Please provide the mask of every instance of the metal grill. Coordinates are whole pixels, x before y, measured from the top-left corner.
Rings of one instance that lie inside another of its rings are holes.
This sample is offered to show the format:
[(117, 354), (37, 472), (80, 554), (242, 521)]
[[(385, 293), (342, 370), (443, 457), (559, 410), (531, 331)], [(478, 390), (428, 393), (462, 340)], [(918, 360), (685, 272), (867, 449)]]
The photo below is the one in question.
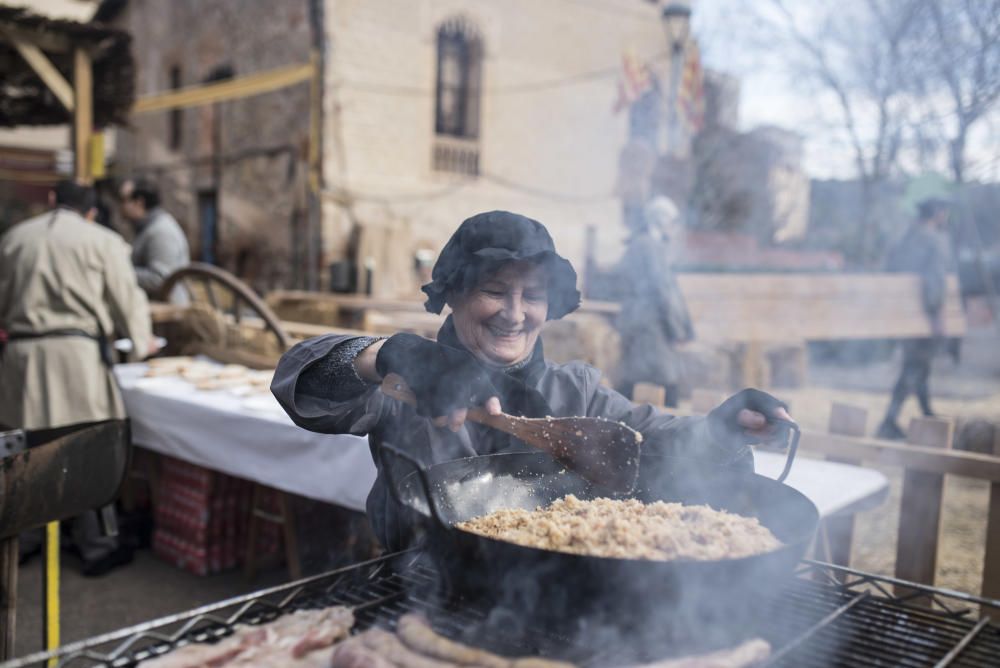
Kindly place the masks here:
[[(342, 604), (354, 606), (359, 629), (375, 625), (393, 628), (398, 617), (409, 611), (423, 611), (441, 633), (507, 655), (537, 654), (568, 660), (588, 668), (620, 665), (651, 658), (649, 646), (643, 655), (624, 655), (622, 646), (586, 647), (575, 639), (523, 628), (509, 619), (499, 619), (487, 601), (454, 603), (439, 593), (437, 574), (414, 551), (370, 561), (66, 646), (56, 652), (35, 654), (0, 666), (6, 668), (44, 665), (55, 658), (60, 666), (131, 666), (190, 642), (212, 641), (229, 635), (238, 623), (262, 623), (292, 610)], [(1000, 602), (908, 583), (805, 560), (794, 582), (761, 611), (749, 633), (767, 639), (774, 649), (767, 666), (809, 667), (814, 666), (1000, 666), (1000, 627), (989, 622), (1000, 614)], [(893, 589), (905, 586), (905, 594), (896, 596)]]

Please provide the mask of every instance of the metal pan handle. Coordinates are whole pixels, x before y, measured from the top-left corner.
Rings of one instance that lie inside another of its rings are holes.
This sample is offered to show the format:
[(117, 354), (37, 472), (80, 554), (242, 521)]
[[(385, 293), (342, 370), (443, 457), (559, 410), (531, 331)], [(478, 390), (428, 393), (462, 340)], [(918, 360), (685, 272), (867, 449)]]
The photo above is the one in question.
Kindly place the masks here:
[(443, 519), (438, 509), (425, 468), (416, 458), (394, 446), (383, 442), (379, 447), (379, 456), (382, 461), (391, 495), (399, 505), (413, 508), (411, 504), (403, 502), (387, 455), (403, 460), (413, 467), (417, 474), (422, 492), (433, 519), (445, 530), (452, 528)]
[(795, 458), (801, 434), (799, 425), (795, 421), (773, 418), (769, 421), (788, 430), (789, 437), (788, 444), (788, 453), (783, 471), (776, 480), (783, 483), (789, 474)]

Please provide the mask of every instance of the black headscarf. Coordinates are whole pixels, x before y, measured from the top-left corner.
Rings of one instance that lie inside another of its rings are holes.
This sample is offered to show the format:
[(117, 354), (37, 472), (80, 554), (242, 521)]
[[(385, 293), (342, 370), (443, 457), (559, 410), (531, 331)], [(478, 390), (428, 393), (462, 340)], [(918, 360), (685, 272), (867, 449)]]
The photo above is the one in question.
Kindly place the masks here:
[(570, 262), (556, 253), (553, 241), (545, 227), (537, 221), (521, 215), (505, 211), (492, 211), (475, 215), (465, 220), (452, 236), (440, 254), (432, 272), (432, 281), (421, 288), (429, 296), (424, 307), (431, 313), (441, 313), (450, 291), (465, 292), (475, 287), (481, 278), (494, 272), (506, 262), (524, 260), (538, 263), (548, 270), (548, 320), (559, 319), (578, 308), (581, 297), (576, 287), (577, 275)]

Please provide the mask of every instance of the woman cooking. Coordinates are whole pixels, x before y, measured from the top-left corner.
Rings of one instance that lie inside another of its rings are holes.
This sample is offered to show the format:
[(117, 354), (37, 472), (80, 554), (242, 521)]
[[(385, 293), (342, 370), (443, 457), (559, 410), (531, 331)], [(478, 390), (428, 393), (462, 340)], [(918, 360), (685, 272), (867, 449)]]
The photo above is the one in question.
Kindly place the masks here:
[[(465, 420), (468, 407), (483, 406), (487, 412), (539, 417), (591, 416), (623, 422), (643, 434), (643, 447), (721, 467), (737, 460), (752, 468), (751, 444), (774, 437), (767, 418), (789, 419), (784, 404), (766, 393), (749, 389), (732, 396), (705, 417), (674, 417), (647, 405), (637, 405), (602, 384), (600, 371), (578, 361), (560, 365), (545, 360), (540, 333), (546, 320), (562, 318), (580, 305), (576, 273), (570, 263), (556, 252), (553, 241), (542, 223), (511, 212), (491, 211), (466, 219), (447, 243), (433, 269), (431, 282), (423, 287), (428, 311), (439, 314), (447, 303), (451, 310), (435, 341), (405, 332), (386, 338), (328, 334), (302, 342), (285, 353), (276, 370), (271, 390), (297, 425), (317, 432), (368, 435), (374, 461), (380, 470), (367, 501), (367, 515), (378, 539), (388, 549), (401, 549), (410, 537), (390, 496), (377, 452), (383, 442), (396, 444), (427, 465), (458, 458), (530, 449), (509, 435)], [(378, 383), (389, 373), (401, 375), (418, 399), (415, 408), (382, 394)]]

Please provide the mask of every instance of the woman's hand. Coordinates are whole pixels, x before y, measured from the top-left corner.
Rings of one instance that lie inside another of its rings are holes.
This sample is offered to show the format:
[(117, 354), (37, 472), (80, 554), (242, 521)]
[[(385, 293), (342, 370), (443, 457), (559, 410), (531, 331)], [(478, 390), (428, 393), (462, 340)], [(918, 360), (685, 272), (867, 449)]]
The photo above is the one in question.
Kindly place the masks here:
[[(756, 389), (748, 388), (732, 396), (710, 412), (708, 416), (709, 424), (714, 437), (722, 442), (722, 446), (738, 446), (754, 443), (769, 444), (774, 437), (784, 431), (776, 427), (772, 420), (791, 421), (786, 404), (769, 394)], [(775, 443), (775, 445), (784, 445), (784, 443)]]
[[(441, 416), (434, 418), (433, 424), (438, 427), (447, 427), (456, 432), (461, 428), (467, 418), (468, 408), (462, 408), (452, 411), (448, 416)], [(494, 396), (489, 398), (482, 407), (490, 415), (499, 415), (502, 411), (500, 402), (498, 398)]]
[(377, 352), (376, 369), (381, 378), (392, 372), (401, 375), (417, 398), (417, 413), (432, 418), (437, 426), (447, 426), (456, 431), (463, 425), (469, 407), (482, 405), (491, 414), (500, 413), (500, 403), (495, 389), (486, 371), (472, 355), (462, 350), (443, 345), (413, 334), (402, 333), (393, 336), (383, 342)]
[[(773, 426), (768, 423), (768, 418), (762, 413), (748, 409), (742, 409), (737, 416), (737, 423), (748, 434), (754, 436), (766, 436), (774, 431)], [(771, 416), (780, 420), (792, 421), (792, 418), (784, 407), (780, 406), (772, 411)]]

